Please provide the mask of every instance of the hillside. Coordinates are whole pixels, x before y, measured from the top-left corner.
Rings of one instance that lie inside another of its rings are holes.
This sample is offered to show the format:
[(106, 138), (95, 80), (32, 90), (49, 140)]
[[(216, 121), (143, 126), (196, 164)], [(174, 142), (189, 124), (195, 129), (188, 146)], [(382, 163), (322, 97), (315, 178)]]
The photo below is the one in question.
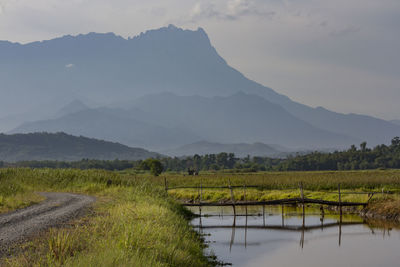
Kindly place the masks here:
[(159, 154), (150, 152), (140, 148), (132, 148), (116, 143), (109, 142), (90, 138), (73, 136), (63, 133), (49, 134), (51, 133), (34, 133), (32, 134), (20, 134), (10, 135), (0, 134), (0, 161), (11, 162), (30, 160), (48, 160), (71, 161), (80, 160), (84, 158), (106, 160), (122, 159), (131, 160), (136, 160), (160, 156)]

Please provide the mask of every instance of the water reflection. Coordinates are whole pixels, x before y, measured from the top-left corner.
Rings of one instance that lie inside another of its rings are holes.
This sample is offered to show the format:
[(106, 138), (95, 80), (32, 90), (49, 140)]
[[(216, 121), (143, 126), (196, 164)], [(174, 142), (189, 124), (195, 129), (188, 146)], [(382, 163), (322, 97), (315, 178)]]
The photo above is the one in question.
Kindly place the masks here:
[[(320, 266), (324, 259), (331, 260), (337, 264), (333, 264), (324, 262), (323, 266), (351, 266), (340, 262), (347, 258), (355, 266), (377, 266), (371, 265), (374, 261), (364, 261), (372, 255), (378, 256), (385, 254), (384, 258), (380, 266), (397, 266), (399, 258), (398, 253), (393, 251), (393, 247), (398, 249), (400, 242), (400, 232), (391, 228), (380, 228), (366, 223), (362, 218), (352, 215), (341, 215), (332, 214), (322, 209), (305, 209), (293, 207), (249, 207), (249, 216), (245, 216), (246, 211), (242, 209), (237, 210), (237, 216), (233, 216), (228, 207), (220, 208), (213, 207), (207, 208), (203, 207), (202, 216), (193, 220), (192, 224), (201, 232), (209, 243), (209, 253), (214, 253), (221, 260), (232, 263), (238, 266), (288, 266), (292, 264), (299, 266)], [(365, 249), (362, 257), (355, 257), (361, 248)], [(382, 233), (383, 239), (379, 241), (376, 237), (378, 233)], [(277, 255), (283, 256), (282, 261), (277, 261)], [(387, 247), (390, 243), (391, 247), (383, 251), (381, 247)], [(390, 238), (394, 230), (396, 238)]]

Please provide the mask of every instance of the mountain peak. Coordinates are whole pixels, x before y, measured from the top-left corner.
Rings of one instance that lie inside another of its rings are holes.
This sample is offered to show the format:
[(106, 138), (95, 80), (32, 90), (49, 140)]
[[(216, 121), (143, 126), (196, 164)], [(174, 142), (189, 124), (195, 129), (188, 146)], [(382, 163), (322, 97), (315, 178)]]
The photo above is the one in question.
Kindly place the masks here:
[(154, 29), (143, 32), (133, 38), (129, 38), (129, 40), (139, 40), (148, 39), (152, 41), (171, 42), (171, 41), (186, 42), (191, 42), (195, 44), (206, 45), (211, 47), (211, 43), (209, 38), (207, 34), (204, 29), (200, 27), (196, 30), (183, 29), (172, 24), (170, 24), (166, 27), (162, 27), (158, 29)]

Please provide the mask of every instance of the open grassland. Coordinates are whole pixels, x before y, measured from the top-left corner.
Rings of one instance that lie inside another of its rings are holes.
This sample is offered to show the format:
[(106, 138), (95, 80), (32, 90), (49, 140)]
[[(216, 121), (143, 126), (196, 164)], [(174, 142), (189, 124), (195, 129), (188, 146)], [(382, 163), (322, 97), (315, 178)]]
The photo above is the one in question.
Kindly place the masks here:
[(205, 186), (226, 186), (230, 183), (232, 186), (255, 185), (260, 185), (269, 190), (293, 189), (298, 188), (299, 183), (302, 182), (306, 190), (337, 190), (339, 182), (342, 189), (359, 189), (364, 191), (385, 190), (400, 192), (400, 170), (368, 170), (366, 171), (320, 171), (298, 172), (268, 172), (246, 173), (225, 173), (221, 172), (211, 173), (202, 173), (197, 176), (189, 176), (182, 174), (167, 173), (159, 177), (152, 178), (153, 182), (158, 184), (164, 186), (164, 177), (167, 179), (169, 188), (183, 186), (193, 186), (198, 187), (201, 183)]
[[(342, 201), (355, 202), (367, 202), (370, 197), (366, 194), (351, 194), (354, 192), (381, 192), (375, 194), (370, 203), (384, 202), (390, 199), (395, 200), (399, 198), (400, 188), (400, 170), (370, 170), (366, 171), (326, 171), (304, 172), (270, 172), (248, 173), (243, 174), (239, 173), (204, 173), (198, 176), (189, 176), (181, 174), (166, 174), (161, 177), (153, 178), (153, 182), (163, 186), (166, 180), (169, 189), (168, 193), (177, 199), (188, 201), (199, 201), (200, 193), (199, 187), (211, 187), (226, 186), (231, 185), (240, 187), (233, 190), (235, 200), (251, 200), (258, 201), (300, 197), (299, 183), (303, 183), (304, 193), (305, 197), (309, 198), (333, 201), (338, 201), (338, 183), (341, 187)], [(231, 195), (229, 189), (210, 189), (204, 188), (202, 191), (202, 201), (227, 201), (231, 199)], [(244, 185), (248, 186), (255, 185), (261, 186), (261, 188), (248, 188), (244, 189)], [(173, 189), (177, 187), (195, 187), (198, 189)], [(387, 194), (389, 192), (393, 194)]]
[[(34, 192), (41, 191), (64, 191), (94, 195), (98, 200), (88, 216), (78, 219), (67, 227), (53, 229), (27, 243), (21, 245), (11, 257), (2, 260), (2, 265), (9, 266), (162, 266), (207, 266), (211, 264), (203, 254), (202, 242), (190, 226), (187, 220), (189, 213), (169, 197), (166, 194), (162, 187), (156, 186), (143, 177), (136, 177), (110, 172), (97, 170), (81, 171), (77, 170), (21, 169), (2, 169), (0, 173), (0, 196), (8, 201), (3, 203), (15, 203), (15, 207), (23, 206), (41, 200), (36, 198)], [(11, 204), (1, 204), (8, 205), (6, 209), (13, 209)], [(111, 185), (107, 186), (108, 179), (112, 181)]]

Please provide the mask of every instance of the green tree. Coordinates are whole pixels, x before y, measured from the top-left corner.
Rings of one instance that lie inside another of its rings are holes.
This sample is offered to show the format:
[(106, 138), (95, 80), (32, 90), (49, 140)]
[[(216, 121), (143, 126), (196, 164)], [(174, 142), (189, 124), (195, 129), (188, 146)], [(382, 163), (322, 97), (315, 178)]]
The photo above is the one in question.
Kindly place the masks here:
[(163, 166), (160, 160), (151, 158), (149, 158), (141, 162), (140, 167), (141, 169), (146, 170), (150, 170), (150, 173), (154, 175), (155, 176), (157, 176), (161, 174), (163, 170)]

